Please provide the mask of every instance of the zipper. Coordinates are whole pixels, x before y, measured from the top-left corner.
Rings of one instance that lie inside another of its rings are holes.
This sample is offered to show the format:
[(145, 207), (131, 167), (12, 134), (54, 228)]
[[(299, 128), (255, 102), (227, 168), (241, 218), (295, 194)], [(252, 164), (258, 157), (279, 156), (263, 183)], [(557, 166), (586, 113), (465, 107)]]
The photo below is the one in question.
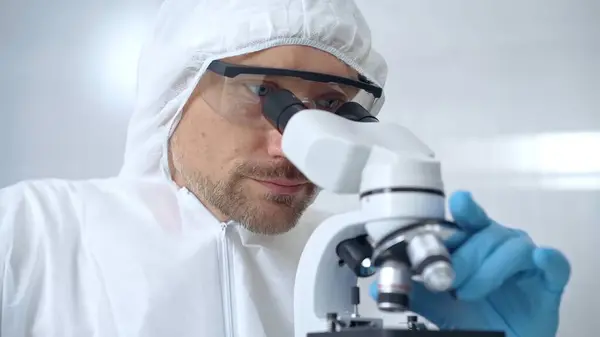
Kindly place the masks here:
[(221, 263), (222, 291), (223, 311), (225, 327), (225, 337), (235, 337), (234, 325), (233, 308), (234, 303), (233, 298), (231, 256), (231, 252), (229, 248), (229, 241), (227, 236), (227, 232), (229, 227), (229, 223), (221, 223)]

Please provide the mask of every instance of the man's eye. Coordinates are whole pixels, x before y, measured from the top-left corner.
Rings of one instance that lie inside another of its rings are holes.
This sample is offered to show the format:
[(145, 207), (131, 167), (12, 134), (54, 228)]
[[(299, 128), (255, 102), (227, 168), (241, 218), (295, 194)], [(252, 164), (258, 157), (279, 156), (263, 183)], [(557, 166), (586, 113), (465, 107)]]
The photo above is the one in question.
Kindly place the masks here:
[(263, 97), (265, 96), (274, 90), (274, 86), (264, 83), (260, 83), (262, 84), (246, 84), (246, 87), (253, 93), (258, 96)]

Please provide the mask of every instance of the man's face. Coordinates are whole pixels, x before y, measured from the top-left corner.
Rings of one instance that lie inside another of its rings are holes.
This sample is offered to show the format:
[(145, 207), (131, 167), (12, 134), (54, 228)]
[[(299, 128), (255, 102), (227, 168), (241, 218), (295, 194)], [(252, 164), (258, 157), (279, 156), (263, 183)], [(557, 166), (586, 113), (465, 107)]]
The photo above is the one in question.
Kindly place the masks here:
[[(238, 123), (233, 123), (210, 105), (200, 91), (212, 89), (199, 86), (186, 105), (182, 118), (171, 139), (171, 168), (174, 180), (180, 186), (186, 187), (193, 193), (222, 221), (234, 220), (242, 224), (251, 231), (264, 234), (284, 233), (294, 227), (302, 213), (314, 200), (319, 191), (284, 156), (281, 149), (281, 134), (272, 127), (254, 128)], [(282, 46), (251, 54), (224, 60), (235, 64), (301, 70), (355, 78), (356, 72), (331, 55), (309, 47), (297, 46)], [(303, 87), (299, 88), (286, 88), (301, 98), (310, 88)]]

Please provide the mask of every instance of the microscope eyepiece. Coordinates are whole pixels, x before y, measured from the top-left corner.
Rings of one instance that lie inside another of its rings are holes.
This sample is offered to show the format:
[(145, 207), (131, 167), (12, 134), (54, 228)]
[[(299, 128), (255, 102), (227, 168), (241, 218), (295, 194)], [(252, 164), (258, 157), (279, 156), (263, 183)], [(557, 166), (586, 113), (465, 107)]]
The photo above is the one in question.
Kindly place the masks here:
[(292, 93), (289, 91), (281, 88), (280, 90), (274, 91), (266, 95), (263, 102), (263, 114), (274, 127), (282, 133), (290, 119), (298, 112), (307, 109), (305, 105)]
[(377, 118), (371, 115), (368, 110), (356, 102), (351, 101), (343, 104), (335, 113), (340, 116), (353, 121), (362, 122), (380, 122)]
[[(274, 127), (282, 133), (290, 119), (298, 112), (308, 108), (291, 92), (285, 89), (281, 89), (269, 93), (264, 97), (263, 106), (263, 114)], [(369, 111), (356, 102), (345, 102), (336, 112), (336, 114), (346, 119), (358, 122), (379, 122), (379, 120), (370, 114)]]

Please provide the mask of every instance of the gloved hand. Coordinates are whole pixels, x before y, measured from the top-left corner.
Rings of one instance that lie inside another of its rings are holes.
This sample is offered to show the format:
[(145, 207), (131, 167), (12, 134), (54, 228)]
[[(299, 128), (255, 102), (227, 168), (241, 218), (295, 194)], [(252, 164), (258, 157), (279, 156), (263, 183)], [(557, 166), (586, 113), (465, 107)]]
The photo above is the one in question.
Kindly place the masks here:
[[(465, 232), (468, 238), (452, 255), (452, 261), (456, 274), (455, 284), (456, 298), (448, 293), (431, 293), (421, 283), (413, 282), (413, 290), (411, 294), (411, 310), (427, 319), (442, 329), (492, 330), (505, 332), (507, 337), (555, 337), (558, 328), (559, 318), (559, 308), (563, 291), (570, 277), (570, 265), (563, 253), (551, 248), (543, 248), (536, 246), (525, 232), (505, 227), (488, 218), (484, 210), (475, 203), (468, 192), (457, 192), (449, 200), (450, 210), (454, 220)], [(377, 298), (377, 284), (373, 283), (370, 292), (373, 298)]]

